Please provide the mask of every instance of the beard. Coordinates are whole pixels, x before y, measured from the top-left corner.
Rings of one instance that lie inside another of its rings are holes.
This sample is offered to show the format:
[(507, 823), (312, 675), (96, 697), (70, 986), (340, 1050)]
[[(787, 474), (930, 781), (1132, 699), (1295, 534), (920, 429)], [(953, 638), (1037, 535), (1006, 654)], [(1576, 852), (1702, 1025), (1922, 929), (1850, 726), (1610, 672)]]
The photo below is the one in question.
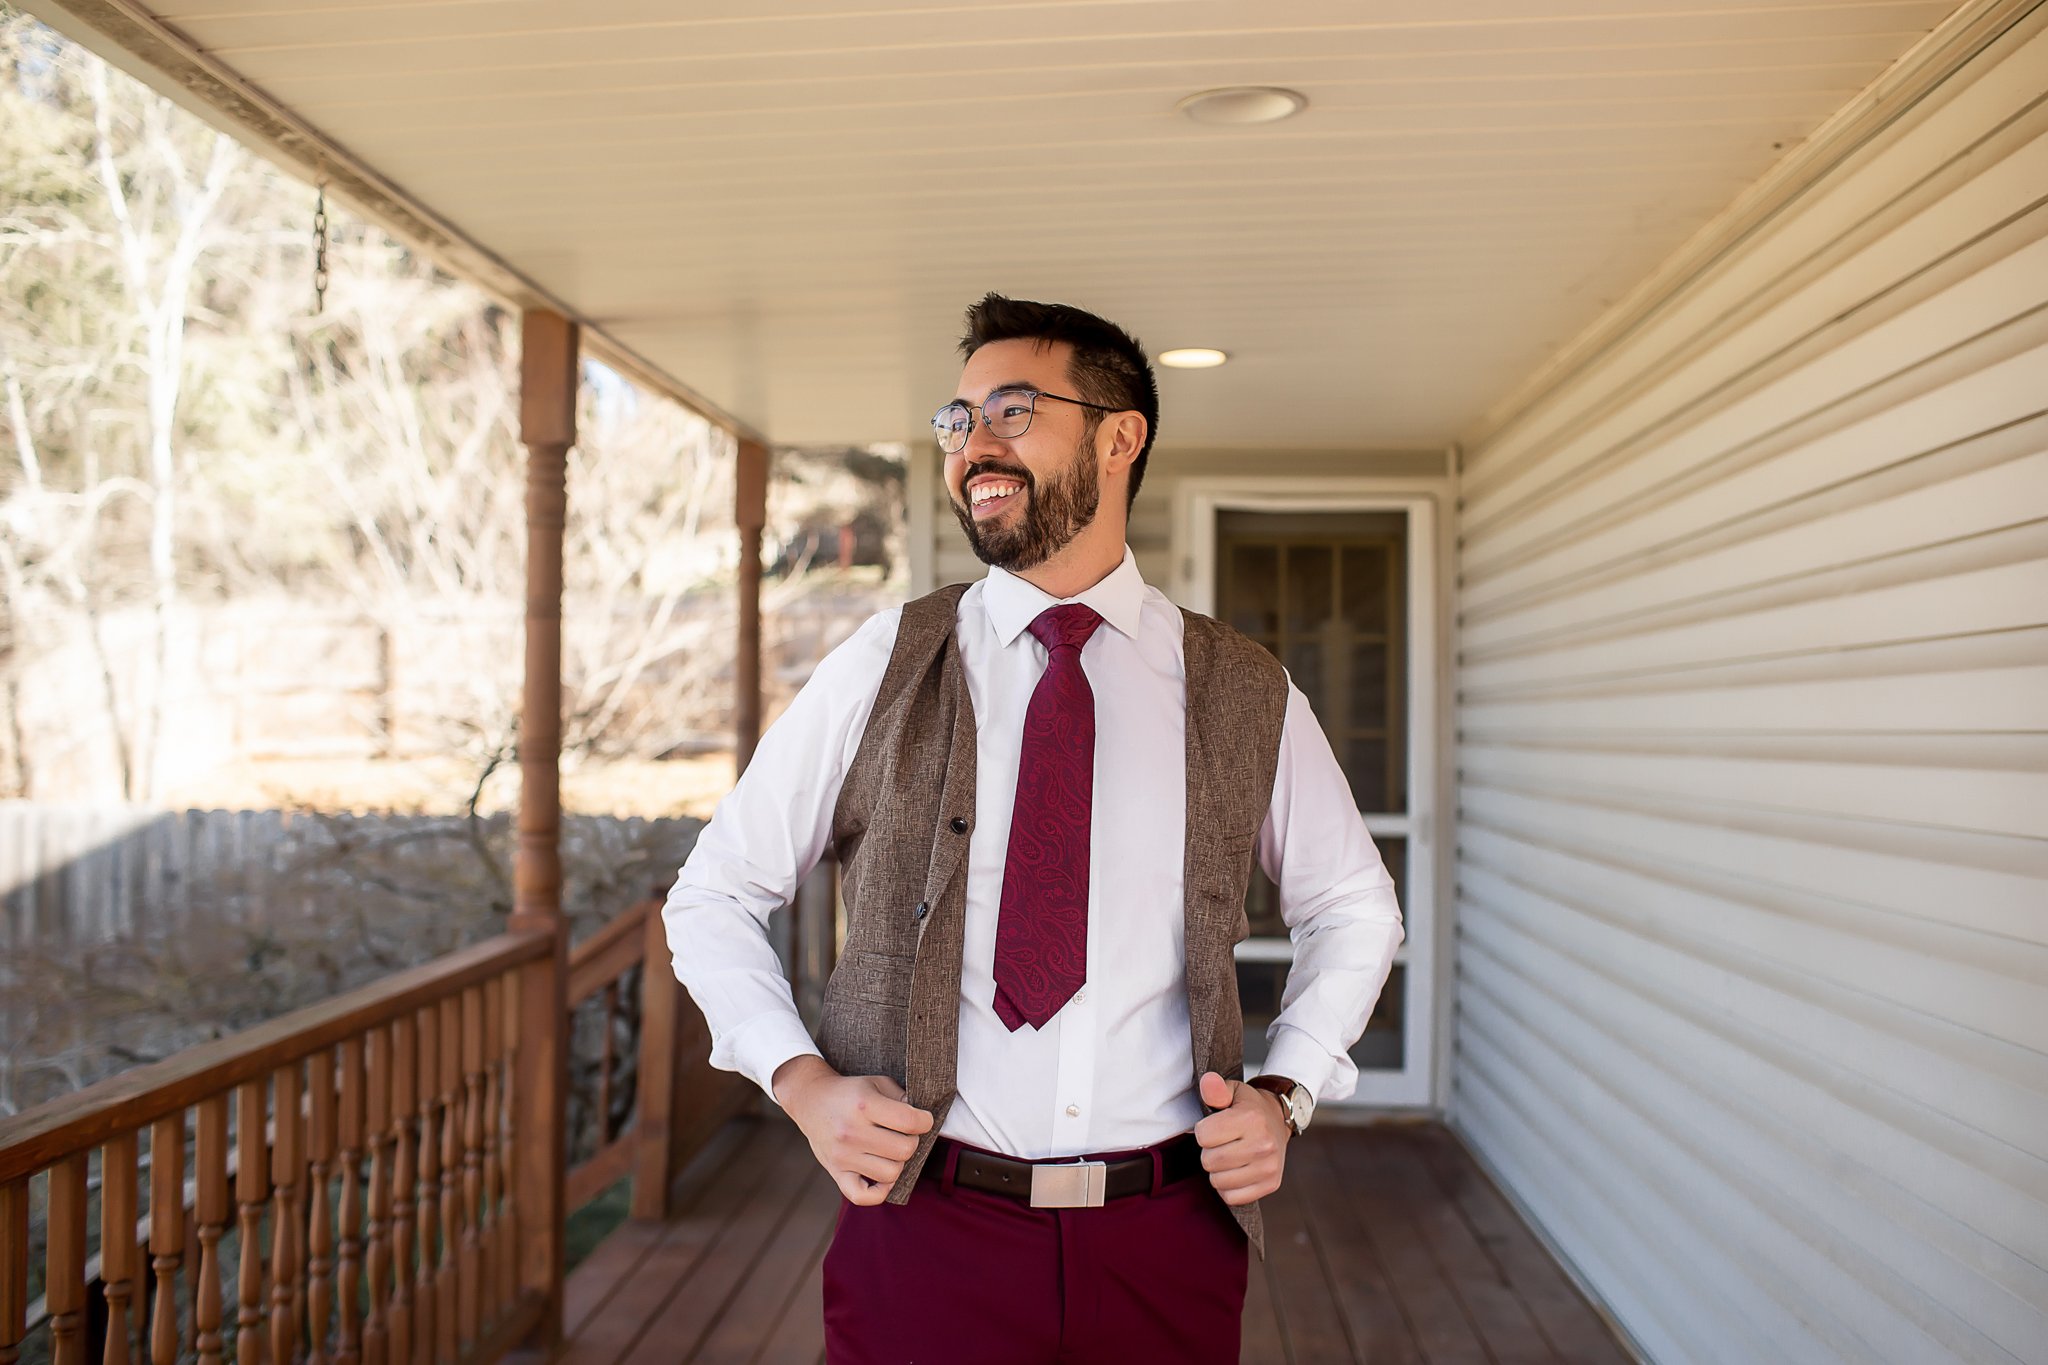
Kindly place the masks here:
[(1025, 503), (1017, 516), (1002, 515), (988, 523), (976, 522), (971, 507), (955, 499), (952, 506), (973, 551), (982, 562), (1014, 573), (1034, 568), (1061, 550), (1094, 520), (1099, 507), (1101, 492), (1091, 433), (1076, 450), (1070, 463), (1040, 483), (1024, 467), (983, 462), (969, 465), (963, 473), (962, 487), (982, 473), (997, 473), (1022, 481)]

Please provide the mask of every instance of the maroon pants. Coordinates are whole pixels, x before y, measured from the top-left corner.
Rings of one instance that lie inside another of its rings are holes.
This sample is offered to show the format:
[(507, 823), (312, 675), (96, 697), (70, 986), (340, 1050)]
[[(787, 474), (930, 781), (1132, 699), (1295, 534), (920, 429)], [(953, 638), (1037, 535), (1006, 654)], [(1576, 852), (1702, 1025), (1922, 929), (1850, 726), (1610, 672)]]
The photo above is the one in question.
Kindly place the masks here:
[[(1227, 1208), (1202, 1174), (1110, 1201), (1096, 1208), (1036, 1209), (1015, 1197), (959, 1187), (952, 1178), (961, 1144), (939, 1139), (907, 1204), (856, 1206), (842, 1199), (836, 1231), (823, 1265), (827, 1365), (1129, 1365), (1133, 1362), (1221, 1365), (1238, 1361), (1249, 1244)], [(1091, 1153), (1091, 1159), (1121, 1159), (1139, 1152)]]

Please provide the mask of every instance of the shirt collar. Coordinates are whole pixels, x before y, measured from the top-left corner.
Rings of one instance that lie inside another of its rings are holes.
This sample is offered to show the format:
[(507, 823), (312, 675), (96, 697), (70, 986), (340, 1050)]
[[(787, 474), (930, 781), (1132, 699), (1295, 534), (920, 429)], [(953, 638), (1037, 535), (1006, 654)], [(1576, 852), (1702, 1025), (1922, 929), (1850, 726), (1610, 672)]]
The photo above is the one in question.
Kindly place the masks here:
[(1057, 600), (1023, 578), (991, 565), (983, 591), (985, 608), (1003, 646), (1009, 647), (1045, 609), (1065, 601), (1082, 603), (1094, 609), (1106, 623), (1128, 637), (1136, 637), (1147, 588), (1128, 545), (1122, 561), (1109, 575), (1076, 596)]

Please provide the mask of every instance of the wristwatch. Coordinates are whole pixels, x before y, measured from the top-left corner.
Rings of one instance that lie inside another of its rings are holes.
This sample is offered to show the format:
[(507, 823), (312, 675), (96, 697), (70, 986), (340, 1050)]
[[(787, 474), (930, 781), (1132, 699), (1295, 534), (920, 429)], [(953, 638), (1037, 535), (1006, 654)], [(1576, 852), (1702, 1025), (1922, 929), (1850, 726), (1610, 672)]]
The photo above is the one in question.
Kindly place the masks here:
[(1286, 1123), (1294, 1136), (1300, 1136), (1309, 1124), (1314, 1109), (1314, 1099), (1308, 1088), (1286, 1077), (1269, 1074), (1262, 1074), (1251, 1079), (1247, 1084), (1270, 1092), (1280, 1099)]

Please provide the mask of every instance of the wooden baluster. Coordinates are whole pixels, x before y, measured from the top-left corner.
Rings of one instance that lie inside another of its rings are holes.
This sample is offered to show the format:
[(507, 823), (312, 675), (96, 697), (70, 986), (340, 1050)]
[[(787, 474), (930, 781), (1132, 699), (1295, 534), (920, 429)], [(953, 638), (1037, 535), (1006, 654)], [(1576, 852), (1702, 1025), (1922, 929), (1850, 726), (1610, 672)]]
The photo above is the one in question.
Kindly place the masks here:
[(178, 1265), (184, 1256), (184, 1114), (176, 1113), (150, 1126), (150, 1272), (154, 1278), (150, 1311), (150, 1364), (175, 1365), (178, 1360)]
[(613, 1093), (613, 1075), (616, 1062), (614, 1034), (614, 1022), (617, 1016), (619, 999), (618, 982), (614, 980), (606, 985), (603, 995), (601, 1020), (601, 1056), (596, 1116), (596, 1148), (599, 1152), (609, 1143), (612, 1133), (610, 1123)]
[(386, 1308), (391, 1259), (391, 1167), (393, 1140), (390, 1131), (391, 1046), (388, 1030), (377, 1027), (367, 1037), (367, 1074), (363, 1120), (368, 1136), (370, 1167), (366, 1237), (367, 1302), (361, 1341), (362, 1365), (387, 1365), (389, 1341)]
[(335, 1149), (335, 1079), (333, 1050), (324, 1048), (307, 1057), (309, 1104), (307, 1153), (309, 1160), (307, 1195), (309, 1225), (306, 1288), (308, 1365), (327, 1365), (334, 1281), (333, 1210), (331, 1200), (332, 1163)]
[(45, 1293), (49, 1318), (52, 1365), (83, 1365), (85, 1357), (85, 1330), (88, 1154), (81, 1151), (58, 1161), (49, 1168)]
[(102, 1365), (130, 1365), (135, 1324), (133, 1309), (138, 1261), (136, 1230), (138, 1211), (138, 1138), (133, 1131), (109, 1139), (102, 1147), (100, 1242), (101, 1272), (107, 1311), (106, 1332), (101, 1357)]
[(501, 1196), (499, 1148), (499, 1113), (502, 1102), (499, 1070), (502, 1048), (502, 978), (492, 977), (483, 986), (482, 1017), (482, 1051), (484, 1074), (482, 1109), (482, 1188), (479, 1219), (479, 1262), (478, 1277), (481, 1320), (495, 1322), (501, 1303), (498, 1290), (497, 1247), (501, 1216)]
[(180, 1321), (180, 1360), (195, 1358), (197, 1351), (197, 1302), (200, 1291), (200, 1283), (197, 1271), (200, 1255), (199, 1222), (188, 1205), (184, 1216), (181, 1266), (186, 1294), (184, 1314)]
[(433, 1103), (438, 1089), (439, 1036), (437, 1007), (431, 1005), (421, 1008), (415, 1015), (418, 1040), (418, 1117), (419, 1121), (417, 1222), (419, 1235), (419, 1259), (414, 1289), (413, 1362), (417, 1365), (432, 1365), (437, 1341), (435, 1274), (438, 1263), (439, 1195), (439, 1138)]
[(218, 1247), (230, 1219), (227, 1183), (228, 1097), (224, 1094), (200, 1100), (197, 1110), (197, 1142), (195, 1155), (197, 1184), (195, 1216), (199, 1246), (194, 1314), (195, 1352), (201, 1365), (219, 1365), (222, 1357), (222, 1271)]
[(397, 1018), (391, 1025), (391, 1126), (395, 1156), (392, 1171), (392, 1293), (389, 1316), (389, 1365), (409, 1365), (413, 1358), (412, 1265), (417, 1240), (415, 1190), (415, 1143), (412, 1122), (417, 1092), (417, 1051), (414, 1019)]
[(302, 1216), (297, 1182), (302, 1163), (300, 1142), (301, 1078), (298, 1063), (289, 1063), (274, 1072), (274, 1111), (271, 1171), (273, 1187), (271, 1276), (270, 1349), (272, 1365), (289, 1365), (297, 1359), (299, 1339), (294, 1302), (298, 1280), (297, 1235)]
[(27, 1328), (29, 1240), (29, 1187), (26, 1179), (0, 1186), (0, 1365), (18, 1365)]
[(311, 1169), (307, 1108), (310, 1086), (302, 1071), (301, 1078), (300, 1102), (296, 1110), (295, 1133), (297, 1212), (292, 1228), (294, 1250), (290, 1305), (293, 1340), (301, 1359), (306, 1354), (309, 1340), (307, 1330), (308, 1222), (310, 1215)]
[(265, 1343), (264, 1269), (261, 1225), (269, 1191), (268, 1084), (263, 1078), (241, 1084), (236, 1090), (236, 1130), (237, 1164), (235, 1192), (239, 1218), (238, 1302), (235, 1365), (262, 1365)]
[(151, 1365), (176, 1365), (179, 1343), (175, 1285), (184, 1243), (183, 1202), (184, 1119), (182, 1113), (153, 1122), (151, 1129), (150, 1158), (150, 1226), (149, 1241), (154, 1282), (150, 1345)]
[(457, 1276), (461, 1239), (461, 1052), (462, 1048), (460, 998), (452, 995), (439, 1002), (439, 1075), (441, 1139), (440, 1170), (441, 1257), (436, 1280), (439, 1359), (451, 1364), (457, 1359), (459, 1334)]
[(336, 1365), (360, 1365), (360, 1306), (362, 1291), (363, 1231), (362, 1169), (364, 1136), (364, 1041), (359, 1037), (346, 1040), (340, 1045), (338, 1141), (341, 1179), (339, 1219), (337, 1293), (338, 1313)]
[(484, 1100), (483, 1055), (483, 992), (481, 986), (470, 986), (461, 997), (461, 1060), (463, 1077), (462, 1238), (458, 1283), (458, 1316), (461, 1344), (465, 1349), (479, 1337), (481, 1323), (479, 1278), (481, 1261), (483, 1106)]
[(519, 1239), (516, 1150), (519, 1133), (514, 1117), (520, 1100), (516, 1082), (522, 998), (518, 977), (503, 977), (502, 1052), (499, 1070), (504, 1101), (500, 1117), (500, 1177), (503, 1182), (503, 1196), (499, 1210), (498, 1245), (499, 1300), (501, 1304), (511, 1304), (519, 1283)]

